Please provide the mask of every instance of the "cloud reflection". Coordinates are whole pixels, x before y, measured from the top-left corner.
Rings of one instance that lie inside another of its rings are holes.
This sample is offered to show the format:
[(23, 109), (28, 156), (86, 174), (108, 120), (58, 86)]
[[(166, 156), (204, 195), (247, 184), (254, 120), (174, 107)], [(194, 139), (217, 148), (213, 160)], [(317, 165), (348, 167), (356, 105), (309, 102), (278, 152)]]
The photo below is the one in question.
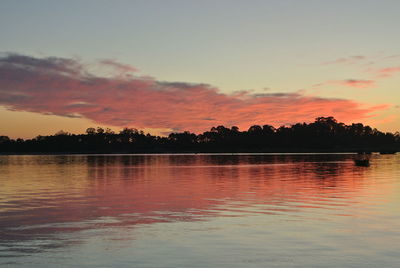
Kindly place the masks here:
[(294, 219), (305, 216), (304, 209), (321, 209), (328, 212), (338, 210), (351, 205), (353, 197), (365, 186), (365, 171), (355, 168), (349, 155), (199, 155), (122, 156), (1, 156), (0, 170), (5, 174), (4, 186), (1, 190), (0, 245), (7, 250), (0, 254), (4, 256), (15, 254), (33, 254), (50, 248), (67, 246), (82, 242), (75, 234), (91, 230), (115, 228), (126, 228), (162, 222), (206, 221), (215, 217), (242, 217), (247, 215), (260, 214), (278, 216), (284, 213), (291, 215)]

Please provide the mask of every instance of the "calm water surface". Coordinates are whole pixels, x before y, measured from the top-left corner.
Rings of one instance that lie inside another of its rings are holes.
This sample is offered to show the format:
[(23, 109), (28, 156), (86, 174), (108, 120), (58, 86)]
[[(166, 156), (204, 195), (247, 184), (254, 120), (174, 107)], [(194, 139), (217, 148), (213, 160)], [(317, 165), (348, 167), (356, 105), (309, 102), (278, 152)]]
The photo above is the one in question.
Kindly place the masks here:
[(400, 155), (372, 155), (372, 163), (369, 168), (353, 166), (352, 155), (333, 154), (327, 155), (125, 155), (105, 156), (101, 155), (47, 156), (0, 156), (0, 267), (379, 267), (400, 267)]

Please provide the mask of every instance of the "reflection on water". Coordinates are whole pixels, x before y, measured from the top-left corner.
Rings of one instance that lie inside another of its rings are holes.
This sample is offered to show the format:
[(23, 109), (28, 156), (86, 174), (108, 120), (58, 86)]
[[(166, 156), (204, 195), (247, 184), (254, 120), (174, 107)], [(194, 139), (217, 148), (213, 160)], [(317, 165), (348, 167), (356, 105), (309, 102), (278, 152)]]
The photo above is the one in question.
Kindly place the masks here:
[(199, 267), (286, 266), (351, 267), (384, 265), (393, 267), (399, 263), (400, 237), (399, 232), (400, 222), (399, 203), (400, 155), (373, 155), (370, 168), (353, 166), (353, 155), (339, 154), (315, 155), (107, 155), (17, 156), (0, 156), (0, 265), (15, 267), (93, 266), (134, 267)]

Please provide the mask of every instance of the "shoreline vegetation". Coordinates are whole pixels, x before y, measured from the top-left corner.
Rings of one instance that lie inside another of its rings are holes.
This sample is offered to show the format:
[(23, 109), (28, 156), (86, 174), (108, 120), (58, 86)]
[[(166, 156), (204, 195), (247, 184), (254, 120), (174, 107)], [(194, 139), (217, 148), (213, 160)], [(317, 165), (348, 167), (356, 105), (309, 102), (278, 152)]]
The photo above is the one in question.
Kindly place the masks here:
[(268, 125), (254, 125), (245, 131), (241, 131), (235, 125), (230, 128), (222, 126), (213, 127), (208, 131), (198, 134), (191, 133), (187, 131), (172, 133), (167, 136), (155, 136), (133, 128), (125, 128), (117, 134), (109, 129), (97, 128), (88, 128), (85, 134), (71, 134), (67, 132), (60, 131), (53, 135), (45, 136), (38, 136), (32, 139), (11, 139), (6, 136), (0, 136), (0, 154), (117, 154), (194, 153), (329, 153), (370, 152), (393, 153), (400, 151), (400, 132), (393, 133), (380, 131), (360, 123), (355, 123), (348, 125), (338, 122), (334, 117), (319, 117), (312, 123), (299, 123), (289, 126), (282, 126), (278, 128)]

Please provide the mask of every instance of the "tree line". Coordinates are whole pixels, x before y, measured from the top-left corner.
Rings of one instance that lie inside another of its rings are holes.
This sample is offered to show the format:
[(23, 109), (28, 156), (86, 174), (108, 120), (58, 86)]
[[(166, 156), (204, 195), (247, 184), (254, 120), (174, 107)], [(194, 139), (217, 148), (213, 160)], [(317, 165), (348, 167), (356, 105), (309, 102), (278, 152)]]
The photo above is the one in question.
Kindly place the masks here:
[(400, 151), (400, 132), (393, 133), (380, 131), (360, 123), (355, 123), (348, 125), (338, 122), (334, 117), (319, 117), (312, 123), (298, 123), (293, 125), (276, 128), (270, 125), (253, 125), (246, 131), (241, 131), (235, 126), (228, 128), (224, 126), (213, 127), (208, 131), (198, 134), (192, 133), (187, 131), (172, 133), (167, 136), (157, 136), (132, 128), (125, 128), (117, 133), (109, 129), (98, 128), (88, 128), (85, 134), (71, 134), (67, 132), (60, 131), (53, 135), (45, 136), (38, 136), (32, 139), (11, 139), (6, 136), (0, 136), (0, 153), (172, 153), (195, 152), (346, 152), (369, 151)]

